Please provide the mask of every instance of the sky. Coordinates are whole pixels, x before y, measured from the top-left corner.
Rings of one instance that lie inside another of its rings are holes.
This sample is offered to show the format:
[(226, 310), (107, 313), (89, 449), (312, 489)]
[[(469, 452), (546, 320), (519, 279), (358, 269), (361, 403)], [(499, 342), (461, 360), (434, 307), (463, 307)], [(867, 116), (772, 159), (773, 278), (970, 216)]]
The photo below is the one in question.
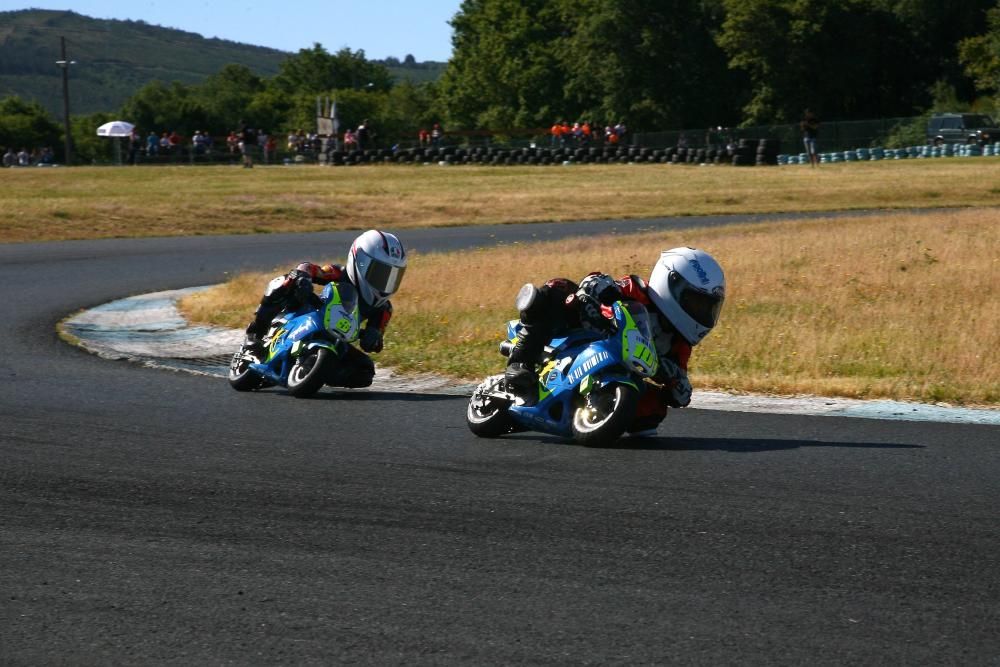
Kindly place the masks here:
[(447, 23), (459, 9), (462, 0), (299, 0), (284, 2), (267, 0), (87, 0), (0, 0), (0, 12), (31, 8), (66, 10), (93, 17), (144, 21), (151, 24), (194, 32), (202, 35), (295, 52), (319, 42), (332, 53), (346, 46), (355, 51), (363, 49), (368, 59), (400, 58), (412, 53), (417, 61), (448, 61), (451, 51), (451, 28)]

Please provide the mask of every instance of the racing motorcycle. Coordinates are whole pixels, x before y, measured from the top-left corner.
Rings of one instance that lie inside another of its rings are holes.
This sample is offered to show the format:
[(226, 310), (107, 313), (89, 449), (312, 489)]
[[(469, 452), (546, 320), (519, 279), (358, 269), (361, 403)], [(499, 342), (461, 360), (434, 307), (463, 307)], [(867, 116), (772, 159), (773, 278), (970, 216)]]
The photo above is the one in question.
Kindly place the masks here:
[(294, 312), (283, 314), (272, 322), (268, 334), (263, 340), (265, 352), (261, 359), (244, 346), (235, 353), (230, 364), (228, 377), (230, 385), (238, 391), (250, 391), (273, 385), (285, 387), (292, 396), (300, 398), (312, 396), (325, 384), (335, 382), (338, 363), (351, 343), (359, 337), (360, 321), (357, 290), (349, 283), (327, 283), (320, 295), (321, 306), (317, 309), (304, 307)]
[[(618, 300), (610, 306), (613, 329), (609, 335), (581, 329), (551, 340), (546, 347), (538, 375), (537, 400), (528, 402), (508, 391), (503, 374), (487, 377), (473, 392), (467, 409), (467, 422), (471, 431), (479, 437), (492, 438), (519, 431), (538, 431), (562, 437), (587, 446), (608, 446), (619, 438), (634, 419), (640, 397), (646, 383), (655, 384), (652, 379), (658, 368), (658, 357), (652, 339), (648, 313), (643, 305), (636, 302)], [(507, 324), (507, 339), (499, 345), (501, 354), (509, 356), (522, 324), (514, 319)]]

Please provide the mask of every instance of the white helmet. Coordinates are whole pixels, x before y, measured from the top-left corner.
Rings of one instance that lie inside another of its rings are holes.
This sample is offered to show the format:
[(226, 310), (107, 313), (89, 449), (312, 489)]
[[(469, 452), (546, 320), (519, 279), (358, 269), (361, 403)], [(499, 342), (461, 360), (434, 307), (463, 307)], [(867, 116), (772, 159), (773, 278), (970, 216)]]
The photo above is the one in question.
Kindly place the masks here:
[(648, 281), (648, 296), (662, 314), (691, 345), (696, 345), (710, 332), (717, 322), (725, 296), (725, 279), (722, 267), (706, 252), (686, 246), (663, 251)]
[(369, 230), (355, 239), (350, 250), (347, 261), (348, 278), (356, 285), (364, 301), (374, 306), (381, 306), (399, 288), (407, 263), (405, 251), (399, 239), (391, 233)]

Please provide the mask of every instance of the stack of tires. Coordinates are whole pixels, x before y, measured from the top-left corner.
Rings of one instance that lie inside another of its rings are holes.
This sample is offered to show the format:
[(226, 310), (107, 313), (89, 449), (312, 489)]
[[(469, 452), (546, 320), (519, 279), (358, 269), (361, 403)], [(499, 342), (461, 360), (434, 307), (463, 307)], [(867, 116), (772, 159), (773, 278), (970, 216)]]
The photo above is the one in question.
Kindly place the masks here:
[(732, 157), (732, 164), (735, 166), (753, 166), (756, 162), (756, 155), (760, 141), (756, 139), (745, 139), (739, 139), (739, 143)]
[(780, 152), (780, 140), (771, 138), (760, 139), (757, 147), (756, 158), (756, 165), (760, 166), (767, 165), (776, 166), (778, 163), (778, 155)]
[(742, 139), (735, 151), (715, 147), (705, 148), (683, 147), (655, 148), (632, 146), (539, 147), (510, 148), (487, 146), (472, 147), (440, 146), (405, 148), (394, 151), (386, 148), (348, 151), (336, 150), (328, 152), (328, 164), (338, 166), (373, 164), (433, 164), (456, 165), (474, 164), (493, 165), (608, 164), (620, 163), (729, 164), (740, 166), (751, 166), (755, 164), (777, 164), (780, 142), (775, 139)]

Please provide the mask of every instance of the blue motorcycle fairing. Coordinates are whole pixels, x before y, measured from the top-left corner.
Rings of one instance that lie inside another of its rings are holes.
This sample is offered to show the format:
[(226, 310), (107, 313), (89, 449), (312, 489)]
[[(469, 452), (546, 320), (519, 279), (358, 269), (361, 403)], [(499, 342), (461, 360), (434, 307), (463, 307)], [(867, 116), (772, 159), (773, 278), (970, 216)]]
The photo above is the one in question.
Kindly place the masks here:
[[(648, 320), (644, 319), (646, 310), (639, 304), (616, 302), (612, 308), (615, 320), (614, 333), (606, 334), (581, 329), (573, 330), (564, 336), (552, 339), (546, 349), (546, 364), (539, 370), (538, 401), (533, 405), (513, 404), (507, 409), (514, 422), (527, 429), (545, 432), (563, 437), (572, 437), (573, 414), (582, 398), (595, 389), (618, 384), (627, 385), (641, 392), (643, 388), (638, 379), (647, 372), (638, 367), (630, 368), (628, 359), (635, 353), (629, 343), (633, 336), (639, 334), (636, 349), (647, 349), (655, 358), (655, 352), (649, 339)], [(508, 340), (515, 341), (522, 324), (517, 320), (511, 320), (507, 327)]]
[[(613, 347), (620, 347), (620, 342), (617, 338), (595, 340), (593, 335), (584, 331), (580, 336), (571, 335), (561, 339), (554, 339), (552, 343), (562, 342), (553, 353), (553, 358), (541, 370), (542, 382), (539, 387), (539, 401), (533, 406), (511, 405), (508, 411), (516, 422), (527, 428), (563, 437), (572, 437), (572, 418), (579, 396), (595, 388), (617, 383), (630, 385), (638, 389), (633, 377), (621, 368), (620, 355), (616, 356)], [(581, 390), (581, 385), (586, 379), (590, 384), (586, 391)]]
[(343, 352), (340, 341), (328, 339), (322, 321), (323, 311), (311, 310), (298, 315), (285, 322), (273, 338), (268, 349), (268, 356), (263, 363), (250, 364), (249, 368), (272, 382), (283, 385), (286, 383), (293, 364), (302, 351), (319, 347), (327, 348), (339, 355)]

